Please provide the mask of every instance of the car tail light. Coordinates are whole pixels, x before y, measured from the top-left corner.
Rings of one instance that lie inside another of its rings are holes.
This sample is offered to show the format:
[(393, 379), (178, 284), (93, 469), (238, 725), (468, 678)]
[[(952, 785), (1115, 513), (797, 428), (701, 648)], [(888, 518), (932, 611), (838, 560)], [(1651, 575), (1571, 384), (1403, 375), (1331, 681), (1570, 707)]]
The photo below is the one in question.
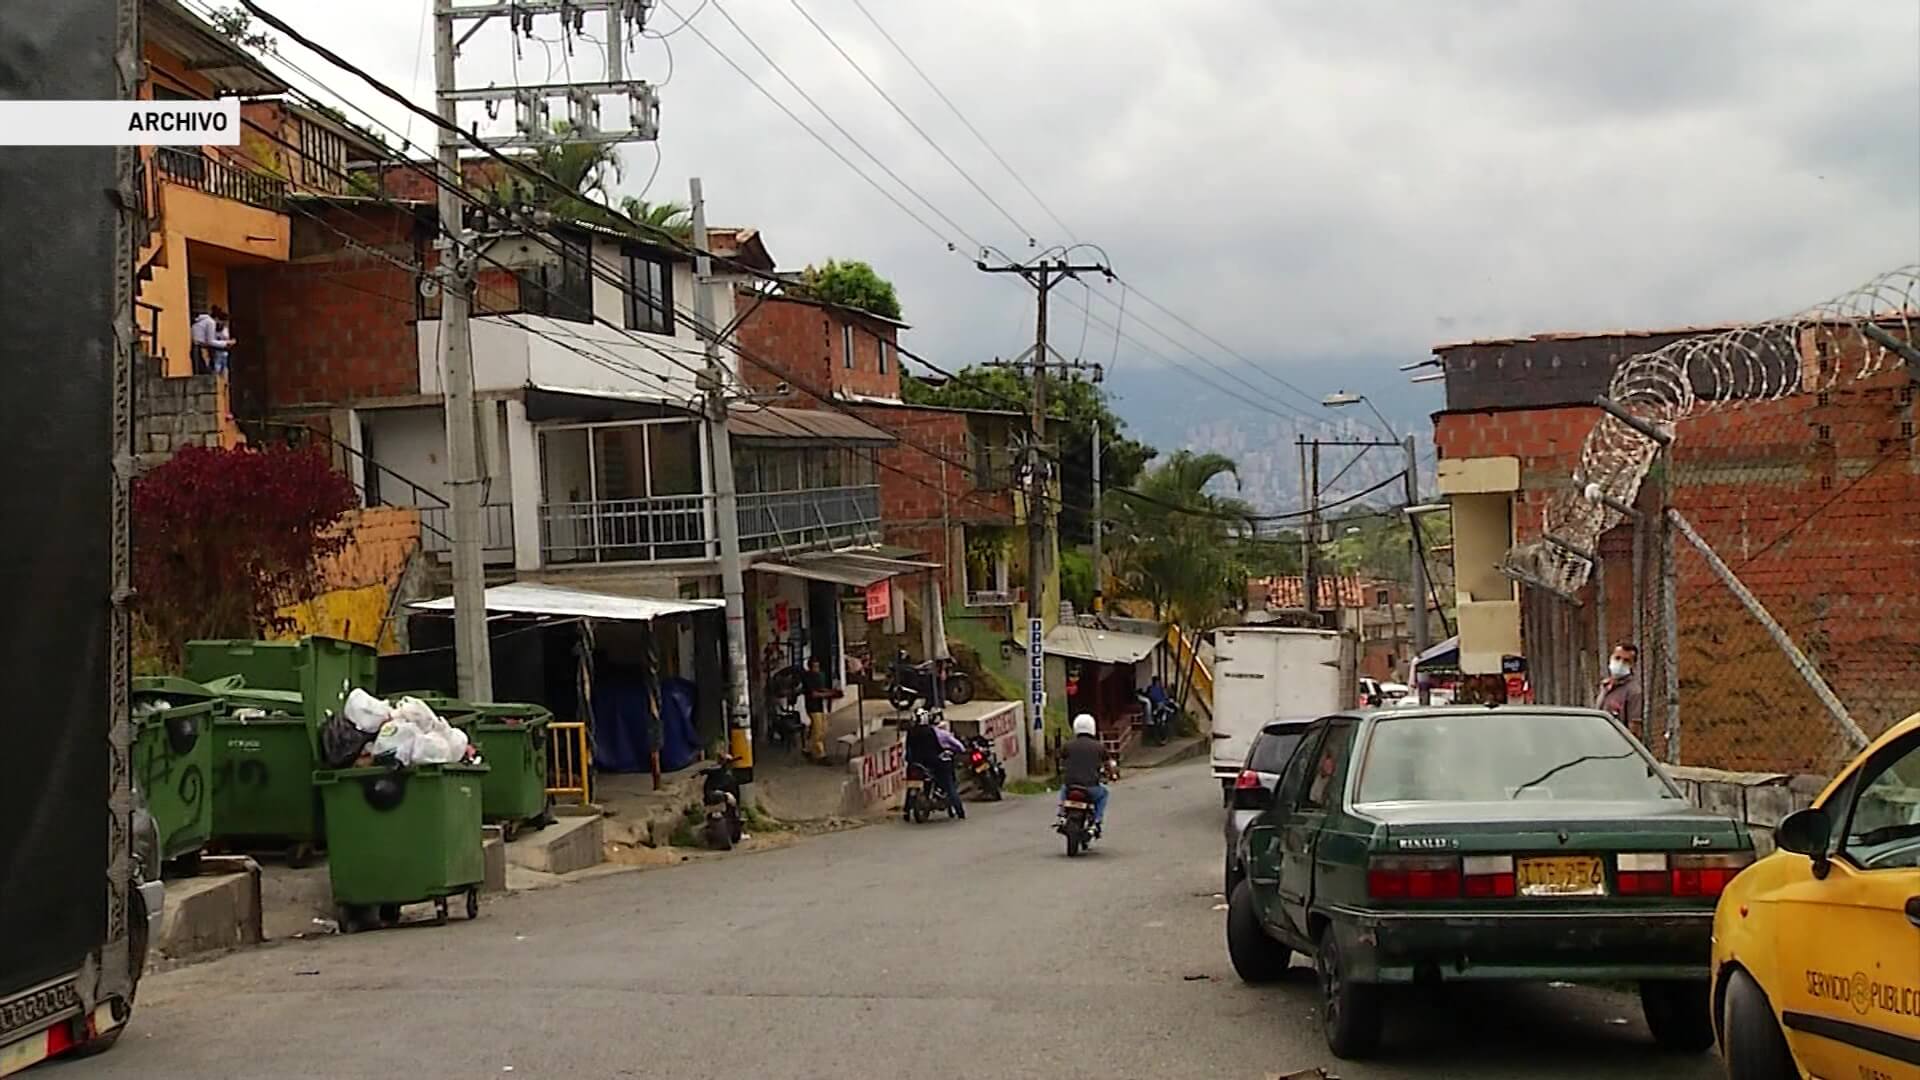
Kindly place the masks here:
[(1737, 874), (1754, 860), (1751, 851), (1738, 853), (1688, 854), (1674, 855), (1671, 860), (1672, 894), (1679, 896), (1717, 897)]
[(1460, 860), (1451, 857), (1433, 856), (1386, 856), (1373, 858), (1369, 864), (1367, 879), (1369, 896), (1374, 899), (1393, 900), (1434, 900), (1459, 898), (1462, 885)]
[(1515, 867), (1513, 857), (1505, 855), (1467, 856), (1462, 859), (1461, 870), (1464, 896), (1471, 898), (1510, 898), (1516, 895)]
[(1665, 895), (1673, 891), (1669, 870), (1668, 856), (1663, 853), (1623, 853), (1617, 856), (1616, 890), (1621, 896)]
[(1250, 790), (1259, 789), (1263, 786), (1259, 775), (1256, 771), (1248, 769), (1242, 771), (1237, 778), (1234, 785), (1236, 790)]

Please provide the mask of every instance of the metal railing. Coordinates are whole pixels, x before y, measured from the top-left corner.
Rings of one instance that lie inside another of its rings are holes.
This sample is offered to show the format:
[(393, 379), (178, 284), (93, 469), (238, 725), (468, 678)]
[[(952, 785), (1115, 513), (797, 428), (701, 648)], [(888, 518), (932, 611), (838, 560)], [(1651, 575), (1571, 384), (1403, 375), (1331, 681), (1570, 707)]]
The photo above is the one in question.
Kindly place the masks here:
[[(304, 424), (260, 420), (247, 422), (242, 426), (250, 441), (267, 441), (274, 439), (296, 445), (307, 439), (324, 440), (339, 457), (340, 470), (347, 474), (365, 506), (411, 507), (420, 511), (422, 547), (434, 551), (434, 545), (442, 545), (449, 551), (452, 543), (449, 534), (429, 520), (429, 511), (448, 509), (448, 503), (438, 494), (366, 456), (363, 452), (331, 435)], [(411, 497), (410, 501), (397, 500), (387, 491), (389, 483), (403, 487)], [(361, 474), (345, 466), (350, 461), (363, 465)], [(361, 475), (369, 476), (372, 483), (363, 482)]]
[(174, 147), (161, 147), (155, 153), (153, 159), (160, 173), (171, 181), (206, 193), (274, 211), (285, 210), (288, 184), (283, 180), (231, 165), (193, 149)]
[(1011, 606), (1016, 603), (1016, 596), (1013, 590), (968, 590), (966, 597), (968, 607)]
[[(515, 548), (512, 503), (490, 503), (482, 506), (483, 558), (512, 561)], [(442, 500), (430, 505), (420, 504), (422, 527), (422, 549), (432, 555), (449, 554), (452, 550), (451, 507)]]
[(549, 761), (547, 794), (551, 796), (577, 796), (579, 804), (586, 805), (591, 801), (590, 778), (592, 760), (587, 723), (555, 721), (547, 724)]
[[(713, 522), (713, 495), (698, 495), (543, 504), (540, 511), (542, 561), (551, 564), (645, 562), (715, 558), (718, 552)], [(831, 543), (871, 539), (879, 525), (879, 487), (863, 485), (738, 495), (737, 514), (741, 550), (750, 552), (809, 548)]]
[(837, 541), (867, 539), (877, 532), (880, 518), (880, 498), (878, 485), (861, 485), (791, 491), (748, 494), (738, 496), (738, 518), (741, 550), (756, 551), (805, 547)]

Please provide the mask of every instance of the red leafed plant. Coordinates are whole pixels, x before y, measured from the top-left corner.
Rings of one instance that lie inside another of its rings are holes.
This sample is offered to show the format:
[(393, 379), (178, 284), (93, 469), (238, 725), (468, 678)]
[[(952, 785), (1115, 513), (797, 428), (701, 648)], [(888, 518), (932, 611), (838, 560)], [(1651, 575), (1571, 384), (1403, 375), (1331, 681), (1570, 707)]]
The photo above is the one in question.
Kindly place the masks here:
[(319, 561), (344, 549), (348, 536), (332, 528), (358, 501), (352, 483), (334, 468), (322, 447), (274, 447), (226, 449), (186, 448), (135, 482), (132, 493), (136, 609), (165, 663), (177, 663), (186, 640), (244, 637), (288, 627), (277, 609), (308, 598), (317, 592)]

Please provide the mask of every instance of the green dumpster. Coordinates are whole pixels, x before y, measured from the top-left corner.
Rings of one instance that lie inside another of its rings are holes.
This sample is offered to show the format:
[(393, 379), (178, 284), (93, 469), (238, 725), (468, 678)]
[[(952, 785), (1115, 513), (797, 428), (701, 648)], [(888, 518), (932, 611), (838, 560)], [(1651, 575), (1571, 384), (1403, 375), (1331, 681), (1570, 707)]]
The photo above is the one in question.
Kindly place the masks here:
[(482, 786), (487, 767), (468, 765), (423, 765), (405, 769), (375, 767), (315, 771), (312, 781), (323, 798), (329, 855), (329, 872), (341, 930), (347, 934), (379, 922), (396, 923), (401, 905), (433, 901), (440, 921), (446, 920), (448, 897), (465, 895), (467, 918), (477, 917), (478, 888), (484, 879), (481, 819)]
[(306, 718), (315, 733), (330, 716), (339, 712), (352, 689), (359, 688), (373, 694), (377, 676), (377, 652), (370, 647), (338, 639), (313, 636), (302, 639), (296, 658), (295, 687), (304, 699)]
[(261, 641), (233, 639), (189, 641), (186, 645), (186, 678), (195, 682), (206, 683), (226, 676), (240, 675), (246, 688), (261, 690), (294, 691), (299, 690), (298, 661), (301, 643), (294, 641)]
[(552, 713), (540, 705), (499, 703), (478, 704), (443, 698), (422, 699), (448, 722), (466, 732), (489, 769), (483, 788), (483, 814), (488, 823), (503, 823), (509, 836), (522, 824), (543, 824), (550, 803), (547, 793), (548, 762), (547, 735)]
[(312, 734), (301, 707), (301, 696), (296, 692), (243, 689), (224, 695), (213, 725), (213, 834), (221, 839), (252, 842), (271, 841), (288, 846), (290, 862), (306, 862), (321, 840), (318, 801), (312, 782), (315, 758)]
[[(133, 692), (135, 737), (132, 749), (135, 775), (159, 834), (162, 860), (181, 862), (189, 870), (211, 836), (214, 724), (219, 702), (201, 689), (196, 701), (192, 684), (176, 679), (154, 680), (136, 679)], [(168, 686), (163, 693), (153, 683), (181, 684)]]

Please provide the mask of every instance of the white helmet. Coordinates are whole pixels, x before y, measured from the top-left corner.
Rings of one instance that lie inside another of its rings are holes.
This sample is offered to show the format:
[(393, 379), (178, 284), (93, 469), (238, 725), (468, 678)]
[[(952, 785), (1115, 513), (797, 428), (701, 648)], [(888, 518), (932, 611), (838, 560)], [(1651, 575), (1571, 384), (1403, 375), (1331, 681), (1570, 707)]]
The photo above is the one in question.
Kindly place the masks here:
[(1073, 721), (1073, 730), (1076, 735), (1092, 736), (1097, 734), (1097, 723), (1090, 714), (1082, 713), (1075, 717)]

